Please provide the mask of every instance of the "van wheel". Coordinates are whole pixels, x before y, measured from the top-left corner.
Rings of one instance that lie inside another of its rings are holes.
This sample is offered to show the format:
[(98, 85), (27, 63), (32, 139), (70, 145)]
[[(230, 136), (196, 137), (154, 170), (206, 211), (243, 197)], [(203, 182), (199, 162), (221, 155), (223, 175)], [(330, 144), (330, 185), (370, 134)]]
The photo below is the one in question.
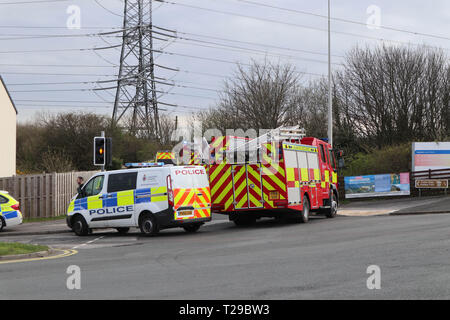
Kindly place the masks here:
[(198, 231), (202, 224), (189, 224), (191, 225), (187, 225), (183, 227), (184, 230), (189, 233), (194, 233)]
[(154, 217), (150, 214), (144, 214), (141, 218), (139, 224), (140, 229), (143, 234), (147, 236), (152, 236), (157, 234), (159, 230)]
[(2, 231), (5, 226), (5, 223), (2, 217), (0, 217), (0, 233)]
[(89, 234), (89, 229), (87, 224), (85, 220), (82, 216), (76, 216), (72, 224), (72, 229), (77, 236), (85, 236)]
[(303, 205), (303, 209), (299, 218), (299, 222), (303, 223), (307, 223), (309, 221), (310, 207), (309, 201), (307, 197), (305, 196), (304, 195)]
[(129, 232), (130, 228), (128, 227), (119, 227), (121, 228), (116, 228), (116, 230), (117, 230), (119, 234), (127, 234)]
[(325, 214), (327, 218), (332, 218), (336, 217), (337, 213), (338, 205), (335, 194), (333, 193), (332, 193), (330, 209), (326, 209), (326, 213)]

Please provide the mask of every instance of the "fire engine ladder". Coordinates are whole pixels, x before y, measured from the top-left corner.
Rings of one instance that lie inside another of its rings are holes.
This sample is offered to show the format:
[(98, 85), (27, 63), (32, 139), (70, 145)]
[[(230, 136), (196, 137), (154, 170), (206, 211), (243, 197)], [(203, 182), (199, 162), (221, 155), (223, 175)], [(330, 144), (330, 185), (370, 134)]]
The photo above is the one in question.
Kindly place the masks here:
[(280, 127), (272, 130), (263, 135), (262, 135), (243, 144), (236, 147), (234, 151), (241, 152), (245, 151), (258, 150), (262, 144), (272, 141), (276, 141), (283, 140), (291, 142), (298, 140), (298, 141), (306, 136), (304, 129), (299, 126), (292, 126), (290, 127)]

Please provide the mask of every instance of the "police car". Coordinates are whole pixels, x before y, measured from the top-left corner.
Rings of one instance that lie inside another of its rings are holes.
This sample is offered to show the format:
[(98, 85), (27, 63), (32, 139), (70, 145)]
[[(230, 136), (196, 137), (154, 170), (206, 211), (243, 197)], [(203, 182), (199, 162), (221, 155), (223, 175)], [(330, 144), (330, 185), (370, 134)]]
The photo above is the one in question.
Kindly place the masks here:
[(80, 193), (73, 198), (68, 209), (67, 224), (77, 235), (82, 236), (89, 234), (92, 229), (107, 228), (114, 228), (121, 233), (127, 233), (131, 227), (139, 228), (144, 235), (155, 235), (159, 230), (176, 227), (182, 227), (188, 232), (196, 232), (202, 224), (211, 220), (211, 206), (209, 182), (205, 168), (201, 166), (166, 166), (162, 163), (126, 164), (129, 169), (102, 172), (95, 175), (84, 185)]
[(9, 195), (8, 191), (0, 191), (0, 231), (2, 231), (4, 227), (9, 227), (18, 225), (22, 224), (22, 214), (20, 211), (20, 207), (19, 202)]

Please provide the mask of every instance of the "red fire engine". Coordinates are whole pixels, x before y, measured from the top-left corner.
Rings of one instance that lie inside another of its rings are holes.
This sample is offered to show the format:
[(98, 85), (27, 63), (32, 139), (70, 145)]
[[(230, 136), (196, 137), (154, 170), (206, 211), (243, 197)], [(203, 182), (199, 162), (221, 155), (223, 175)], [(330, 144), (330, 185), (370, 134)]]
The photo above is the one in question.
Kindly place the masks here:
[[(296, 128), (280, 128), (264, 136), (251, 141), (234, 149), (228, 149), (223, 146), (216, 146), (212, 148), (211, 158), (214, 159), (209, 168), (210, 182), (213, 213), (227, 214), (236, 225), (243, 225), (252, 223), (262, 217), (279, 217), (292, 216), (303, 222), (307, 222), (311, 214), (321, 214), (331, 218), (336, 216), (338, 205), (338, 184), (336, 159), (331, 146), (326, 141), (315, 138), (304, 137), (303, 131)], [(214, 146), (214, 141), (210, 144)]]

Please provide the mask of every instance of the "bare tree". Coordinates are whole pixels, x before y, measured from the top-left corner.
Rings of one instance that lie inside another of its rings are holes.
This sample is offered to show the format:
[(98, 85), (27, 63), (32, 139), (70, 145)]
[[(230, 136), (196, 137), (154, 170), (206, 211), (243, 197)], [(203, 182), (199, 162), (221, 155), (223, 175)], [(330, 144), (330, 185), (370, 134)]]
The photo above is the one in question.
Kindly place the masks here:
[(295, 72), (295, 68), (290, 65), (275, 64), (265, 60), (262, 64), (254, 61), (248, 69), (239, 64), (233, 78), (225, 82), (225, 93), (221, 96), (219, 104), (217, 109), (201, 114), (200, 118), (209, 126), (220, 129), (235, 129), (240, 128), (246, 130), (250, 128), (257, 130), (275, 128), (285, 123), (290, 110), (294, 109), (296, 101), (295, 95), (298, 89), (299, 75)]
[(336, 74), (335, 83), (336, 87), (335, 98), (337, 107), (339, 111), (337, 122), (341, 129), (350, 128), (353, 132), (352, 136), (359, 139), (364, 144), (378, 147), (416, 140), (435, 140), (444, 139), (448, 134), (449, 84), (448, 57), (441, 51), (424, 48), (392, 47), (382, 46), (374, 49), (366, 48), (355, 48), (347, 56), (344, 69)]

